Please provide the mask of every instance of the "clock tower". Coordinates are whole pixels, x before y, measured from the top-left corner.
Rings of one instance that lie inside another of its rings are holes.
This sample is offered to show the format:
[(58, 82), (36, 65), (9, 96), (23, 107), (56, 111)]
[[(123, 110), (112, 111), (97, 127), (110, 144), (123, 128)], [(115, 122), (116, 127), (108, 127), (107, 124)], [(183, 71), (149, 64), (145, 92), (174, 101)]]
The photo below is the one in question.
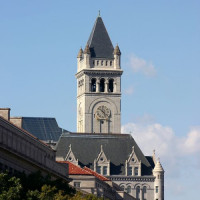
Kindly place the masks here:
[(121, 133), (121, 77), (122, 73), (120, 59), (121, 61), (121, 54), (118, 44), (114, 49), (108, 34), (101, 17), (99, 15), (96, 20), (93, 28), (87, 43), (84, 50), (80, 49), (77, 58), (77, 71), (76, 75), (77, 81), (77, 132), (90, 133)]

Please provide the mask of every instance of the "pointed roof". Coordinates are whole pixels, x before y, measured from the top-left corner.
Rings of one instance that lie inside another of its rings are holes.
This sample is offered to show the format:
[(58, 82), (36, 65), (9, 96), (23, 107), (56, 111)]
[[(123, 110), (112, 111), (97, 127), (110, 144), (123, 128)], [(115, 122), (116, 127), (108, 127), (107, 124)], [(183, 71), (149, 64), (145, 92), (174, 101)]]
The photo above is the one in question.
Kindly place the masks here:
[(69, 145), (72, 144), (74, 156), (78, 159), (81, 167), (86, 166), (94, 170), (94, 161), (98, 156), (101, 145), (103, 145), (103, 150), (107, 158), (110, 162), (110, 175), (125, 175), (125, 162), (129, 157), (132, 150), (133, 145), (135, 154), (139, 160), (141, 160), (142, 175), (152, 175), (152, 167), (148, 161), (145, 157), (140, 149), (131, 135), (125, 134), (101, 134), (81, 133), (83, 134), (77, 133), (63, 133), (58, 142), (56, 148), (56, 153), (57, 157), (65, 157), (69, 150)]
[(113, 53), (114, 49), (111, 41), (104, 24), (102, 19), (99, 15), (96, 20), (91, 33), (89, 39), (87, 43), (89, 45), (91, 53), (91, 57), (97, 58), (101, 58), (112, 59), (113, 57)]
[(159, 160), (159, 158), (155, 166), (153, 171), (156, 172), (156, 171), (159, 172), (163, 172), (164, 170)]
[(56, 161), (59, 163), (64, 163), (68, 164), (69, 168), (69, 175), (94, 175), (92, 173), (88, 171), (81, 168), (82, 167), (77, 166), (74, 164), (68, 161)]

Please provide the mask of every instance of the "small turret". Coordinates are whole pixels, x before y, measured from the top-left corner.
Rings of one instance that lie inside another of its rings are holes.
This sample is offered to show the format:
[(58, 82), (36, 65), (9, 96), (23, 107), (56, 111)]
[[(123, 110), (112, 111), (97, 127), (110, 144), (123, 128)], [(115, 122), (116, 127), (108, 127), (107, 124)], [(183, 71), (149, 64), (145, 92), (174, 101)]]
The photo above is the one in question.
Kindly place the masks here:
[(83, 57), (83, 51), (81, 47), (80, 49), (77, 56), (77, 65), (78, 69), (77, 70), (79, 71), (81, 67), (81, 61)]
[(113, 53), (114, 55), (114, 68), (116, 69), (120, 69), (121, 68), (120, 64), (121, 66), (120, 62), (121, 64), (121, 52), (118, 45), (116, 45), (116, 46)]
[(87, 44), (84, 50), (84, 64), (85, 68), (90, 68), (90, 62), (91, 54), (89, 45)]
[(84, 50), (84, 54), (90, 54), (90, 49), (88, 44), (87, 44)]
[(82, 58), (83, 52), (82, 48), (81, 47), (77, 56), (77, 58)]
[(154, 189), (154, 198), (160, 200), (164, 200), (164, 170), (161, 164), (159, 159), (158, 159), (153, 170), (153, 175), (155, 176)]
[(121, 53), (121, 52), (118, 45), (117, 44), (114, 50), (114, 55), (119, 55), (120, 57)]

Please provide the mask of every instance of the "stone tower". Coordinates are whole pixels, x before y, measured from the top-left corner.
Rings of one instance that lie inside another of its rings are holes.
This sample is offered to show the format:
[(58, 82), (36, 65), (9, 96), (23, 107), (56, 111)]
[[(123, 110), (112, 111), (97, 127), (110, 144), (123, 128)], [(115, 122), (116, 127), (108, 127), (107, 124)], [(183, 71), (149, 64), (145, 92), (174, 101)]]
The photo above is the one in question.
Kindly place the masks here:
[(77, 71), (76, 75), (77, 81), (77, 132), (92, 133), (121, 133), (121, 76), (123, 72), (121, 69), (121, 65), (120, 61), (121, 57), (121, 53), (118, 44), (114, 49), (108, 34), (101, 17), (99, 15), (96, 20), (88, 41), (85, 47), (84, 52), (81, 48), (77, 57)]
[(155, 176), (154, 189), (154, 196), (156, 200), (164, 200), (164, 171), (162, 166), (158, 158), (157, 164), (156, 162), (154, 169), (153, 170), (153, 175)]

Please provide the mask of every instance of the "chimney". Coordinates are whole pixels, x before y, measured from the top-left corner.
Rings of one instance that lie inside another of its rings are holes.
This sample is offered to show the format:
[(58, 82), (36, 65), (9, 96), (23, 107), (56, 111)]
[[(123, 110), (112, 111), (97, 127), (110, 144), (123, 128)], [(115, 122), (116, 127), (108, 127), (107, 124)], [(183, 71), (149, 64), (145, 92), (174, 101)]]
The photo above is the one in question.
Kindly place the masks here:
[(8, 108), (0, 108), (0, 117), (1, 117), (9, 121), (10, 119), (10, 110), (12, 109)]
[(10, 117), (10, 122), (12, 122), (12, 123), (20, 128), (22, 128), (22, 117)]

